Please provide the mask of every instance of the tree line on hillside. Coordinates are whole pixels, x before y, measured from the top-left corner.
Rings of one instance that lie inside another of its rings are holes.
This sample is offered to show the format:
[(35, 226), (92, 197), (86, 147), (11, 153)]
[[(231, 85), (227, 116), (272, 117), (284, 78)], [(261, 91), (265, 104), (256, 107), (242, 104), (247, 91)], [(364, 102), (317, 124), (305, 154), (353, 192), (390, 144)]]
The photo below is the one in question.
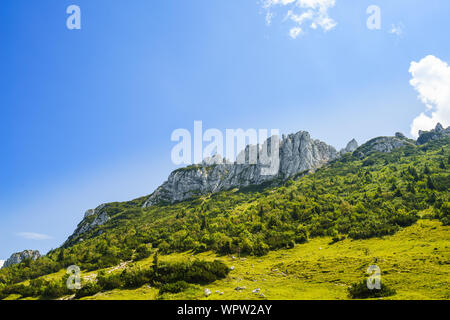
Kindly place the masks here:
[(439, 219), (445, 225), (450, 225), (450, 204), (449, 200), (450, 180), (450, 154), (449, 141), (445, 139), (431, 142), (423, 146), (407, 146), (388, 153), (374, 153), (363, 159), (348, 154), (311, 174), (285, 182), (277, 187), (252, 187), (203, 196), (171, 205), (163, 204), (143, 209), (139, 201), (110, 204), (106, 210), (111, 219), (105, 225), (97, 227), (82, 235), (84, 240), (76, 239), (69, 245), (50, 251), (45, 257), (0, 270), (0, 286), (9, 285), (58, 271), (71, 265), (77, 265), (86, 270), (95, 270), (117, 265), (122, 261), (139, 260), (147, 257), (157, 248), (161, 254), (189, 251), (196, 253), (210, 250), (222, 255), (235, 254), (263, 256), (271, 250), (290, 248), (307, 241), (312, 237), (329, 236), (336, 242), (346, 238), (361, 239), (390, 235), (422, 218)]
[(140, 287), (144, 285), (150, 285), (160, 289), (159, 294), (170, 293), (177, 293), (185, 290), (192, 284), (207, 284), (226, 277), (230, 270), (224, 263), (218, 260), (211, 262), (196, 259), (192, 261), (188, 261), (173, 263), (164, 262), (160, 263), (158, 259), (158, 251), (154, 253), (153, 265), (145, 268), (133, 266), (128, 266), (124, 270), (109, 273), (104, 270), (100, 271), (97, 275), (96, 280), (92, 280), (84, 281), (82, 288), (78, 290), (70, 290), (66, 284), (70, 274), (66, 274), (62, 279), (51, 280), (35, 279), (30, 281), (29, 284), (16, 284), (0, 288), (0, 300), (12, 294), (17, 294), (23, 297), (37, 297), (47, 299), (54, 299), (75, 294), (75, 298), (78, 299), (101, 292), (121, 288), (131, 289)]

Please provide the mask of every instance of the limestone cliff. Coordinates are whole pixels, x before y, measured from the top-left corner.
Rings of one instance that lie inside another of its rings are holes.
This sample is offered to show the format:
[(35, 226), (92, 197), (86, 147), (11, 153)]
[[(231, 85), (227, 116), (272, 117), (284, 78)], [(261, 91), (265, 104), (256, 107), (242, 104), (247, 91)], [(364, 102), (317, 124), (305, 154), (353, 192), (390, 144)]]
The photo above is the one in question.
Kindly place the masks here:
[(4, 268), (17, 264), (18, 264), (27, 259), (30, 259), (35, 260), (41, 257), (39, 251), (33, 250), (24, 250), (26, 251), (19, 252), (12, 254), (10, 258), (4, 262), (3, 267)]
[(222, 162), (220, 156), (215, 159), (207, 159), (201, 164), (179, 169), (171, 173), (167, 181), (162, 184), (148, 199), (143, 206), (147, 207), (162, 202), (172, 203), (185, 200), (197, 195), (212, 193), (233, 188), (240, 188), (252, 185), (258, 185), (277, 178), (287, 179), (301, 172), (316, 168), (336, 158), (338, 154), (334, 148), (321, 141), (312, 139), (308, 132), (302, 131), (283, 138), (279, 143), (277, 162), (277, 170), (271, 174), (266, 174), (267, 167), (261, 162), (259, 156), (256, 162), (250, 162), (252, 148), (256, 148), (258, 152), (265, 150), (270, 154), (272, 140), (276, 137), (269, 138), (263, 146), (249, 146), (236, 158), (242, 160), (232, 163)]

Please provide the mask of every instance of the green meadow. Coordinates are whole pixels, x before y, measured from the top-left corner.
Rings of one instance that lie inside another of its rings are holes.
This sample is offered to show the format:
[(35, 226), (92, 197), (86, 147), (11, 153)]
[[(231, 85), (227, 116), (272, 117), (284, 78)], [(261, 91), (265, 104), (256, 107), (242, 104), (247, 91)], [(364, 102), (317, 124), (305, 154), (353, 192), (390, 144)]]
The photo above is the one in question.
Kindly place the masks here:
[[(194, 286), (185, 292), (171, 295), (162, 295), (161, 299), (230, 299), (234, 300), (273, 299), (348, 299), (347, 287), (364, 277), (368, 266), (374, 264), (379, 266), (382, 272), (381, 280), (397, 290), (397, 294), (387, 299), (450, 299), (450, 226), (443, 227), (439, 221), (419, 220), (418, 223), (391, 236), (366, 240), (345, 240), (331, 245), (331, 237), (316, 238), (305, 244), (297, 245), (292, 249), (274, 251), (263, 257), (248, 257), (242, 258), (230, 256), (220, 257), (227, 265), (234, 268), (227, 278), (205, 286)], [(157, 289), (144, 286), (135, 290), (115, 290), (98, 294), (87, 299), (157, 299)], [(214, 254), (209, 252), (193, 256), (189, 253), (175, 254), (163, 257), (168, 260), (188, 259), (199, 258), (209, 260), (219, 258)], [(205, 298), (204, 291), (207, 287), (213, 294)], [(139, 263), (146, 264), (152, 263), (147, 260)], [(256, 289), (260, 289), (260, 293), (251, 293)], [(236, 287), (247, 288), (238, 291)]]
[[(450, 228), (435, 220), (419, 220), (417, 223), (391, 236), (361, 240), (347, 239), (333, 244), (331, 237), (322, 237), (313, 239), (307, 243), (298, 245), (293, 248), (273, 251), (263, 257), (218, 256), (211, 252), (196, 254), (189, 252), (160, 256), (161, 261), (173, 262), (197, 259), (209, 261), (219, 259), (232, 269), (227, 277), (206, 285), (192, 285), (186, 290), (180, 293), (159, 295), (159, 289), (146, 285), (133, 289), (116, 289), (100, 293), (81, 299), (92, 300), (131, 300), (184, 299), (196, 300), (207, 299), (254, 300), (273, 299), (277, 300), (328, 299), (349, 299), (347, 288), (364, 277), (368, 266), (375, 264), (382, 270), (381, 280), (397, 291), (395, 295), (384, 299), (424, 300), (431, 299), (450, 299)], [(138, 267), (148, 267), (153, 265), (151, 257), (133, 264)], [(94, 280), (98, 271), (82, 272), (82, 277), (87, 281)], [(64, 269), (60, 272), (44, 276), (48, 280), (63, 279)], [(113, 272), (120, 272), (129, 265), (105, 269)], [(20, 299), (20, 295), (12, 295), (5, 299)], [(212, 293), (207, 297), (204, 292), (208, 288)], [(60, 299), (72, 299), (71, 295)], [(245, 289), (235, 290), (239, 287)]]
[[(66, 243), (36, 261), (27, 260), (17, 265), (0, 270), (0, 299), (350, 299), (348, 287), (362, 282), (370, 265), (377, 265), (381, 270), (381, 280), (391, 294), (382, 296), (386, 299), (450, 299), (450, 261), (450, 146), (448, 137), (419, 146), (410, 145), (385, 153), (373, 152), (361, 157), (368, 144), (317, 170), (303, 173), (286, 181), (273, 181), (266, 185), (224, 191), (173, 204), (163, 203), (143, 209), (145, 197), (126, 202), (107, 204), (102, 211), (110, 217), (107, 223), (97, 226), (82, 234), (70, 237)], [(65, 270), (73, 264), (82, 269), (82, 289), (75, 294), (66, 287), (68, 275)]]

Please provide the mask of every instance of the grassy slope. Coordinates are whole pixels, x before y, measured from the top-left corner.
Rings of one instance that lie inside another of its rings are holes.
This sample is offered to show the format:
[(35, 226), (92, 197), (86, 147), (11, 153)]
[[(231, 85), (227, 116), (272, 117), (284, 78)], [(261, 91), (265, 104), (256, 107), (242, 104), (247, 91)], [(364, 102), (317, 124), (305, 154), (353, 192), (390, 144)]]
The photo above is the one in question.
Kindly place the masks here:
[[(358, 223), (367, 229), (366, 216), (377, 217), (393, 207), (409, 211), (411, 207), (419, 207), (418, 215), (429, 218), (435, 216), (433, 207), (429, 203), (430, 195), (434, 193), (445, 202), (448, 198), (449, 168), (439, 168), (439, 161), (447, 160), (449, 153), (448, 140), (440, 145), (394, 151), (390, 154), (376, 154), (370, 157), (374, 162), (366, 166), (361, 159), (338, 163), (279, 188), (258, 189), (239, 192), (229, 191), (173, 205), (144, 209), (135, 209), (139, 204), (128, 203), (118, 204), (117, 215), (106, 225), (101, 228), (106, 232), (101, 236), (94, 236), (99, 230), (93, 230), (87, 240), (74, 246), (76, 256), (95, 255), (102, 257), (103, 253), (98, 249), (105, 239), (113, 246), (119, 246), (135, 238), (135, 234), (146, 235), (138, 243), (143, 241), (158, 244), (157, 240), (164, 239), (177, 246), (177, 234), (185, 233), (178, 241), (180, 245), (184, 244), (186, 235), (199, 239), (215, 231), (221, 231), (239, 240), (243, 237), (254, 240), (253, 224), (262, 221), (265, 235), (272, 228), (266, 224), (273, 218), (278, 218), (277, 230), (290, 230), (301, 219), (313, 229), (326, 217), (333, 221), (343, 216), (340, 204), (342, 199), (352, 203), (350, 227)], [(245, 261), (235, 260), (227, 256), (219, 258), (235, 268), (227, 279), (218, 281), (207, 287), (213, 292), (210, 299), (261, 299), (257, 296), (250, 291), (258, 287), (268, 299), (343, 299), (347, 297), (346, 288), (363, 277), (368, 265), (378, 264), (383, 272), (383, 279), (399, 293), (392, 298), (407, 299), (450, 299), (449, 286), (450, 242), (449, 227), (443, 227), (439, 221), (423, 220), (391, 236), (354, 241), (349, 239), (333, 244), (330, 237), (318, 237), (305, 244), (297, 244), (294, 249), (273, 251), (261, 258), (248, 256)], [(158, 293), (157, 289), (144, 287), (136, 290), (116, 290), (100, 294), (90, 299), (156, 299)], [(204, 299), (202, 286), (195, 286), (179, 295), (166, 295), (161, 298), (169, 299)], [(431, 168), (433, 178), (441, 177), (442, 190), (429, 190), (426, 186), (426, 174), (421, 175), (426, 165)], [(418, 182), (412, 182), (411, 177), (404, 174), (410, 166), (416, 168), (421, 176)], [(161, 260), (179, 260), (191, 257), (190, 253), (175, 253), (161, 258)], [(301, 203), (301, 216), (297, 219), (291, 219), (290, 212)], [(64, 270), (44, 277), (47, 280), (63, 279)], [(204, 259), (213, 259), (218, 256), (210, 252), (196, 255)], [(393, 197), (392, 184), (402, 191), (402, 197)], [(407, 191), (407, 183), (413, 183), (417, 191), (414, 195)], [(267, 207), (264, 217), (258, 217), (259, 205)], [(207, 220), (207, 229), (200, 229), (201, 219), (205, 215)], [(358, 213), (357, 205), (360, 201), (368, 207)], [(270, 272), (271, 268), (289, 271), (287, 275), (276, 272)], [(135, 263), (141, 265), (151, 264), (152, 258)], [(314, 213), (317, 202), (322, 206), (322, 212)], [(246, 286), (246, 290), (238, 292), (233, 289), (238, 286)], [(87, 277), (95, 274), (99, 270), (82, 274)], [(303, 219), (303, 213), (312, 214), (312, 218)], [(377, 188), (381, 188), (380, 196), (376, 196)], [(134, 248), (136, 240), (127, 245)], [(222, 291), (223, 295), (214, 294), (216, 290)], [(21, 296), (9, 296), (15, 300)], [(370, 172), (369, 179), (365, 176)]]
[[(331, 238), (327, 237), (316, 238), (305, 244), (297, 245), (294, 249), (274, 251), (263, 257), (247, 257), (243, 259), (235, 259), (231, 256), (220, 257), (226, 264), (235, 268), (226, 279), (220, 280), (203, 287), (197, 285), (182, 293), (174, 295), (163, 295), (162, 299), (205, 299), (203, 292), (206, 287), (214, 293), (207, 299), (347, 299), (347, 287), (363, 277), (368, 266), (372, 264), (378, 265), (382, 271), (382, 280), (397, 290), (397, 294), (389, 299), (450, 299), (450, 227), (445, 227), (438, 221), (420, 220), (415, 225), (406, 228), (394, 235), (366, 240), (346, 240), (330, 245)], [(84, 299), (116, 299), (150, 300), (158, 298), (158, 289), (145, 287), (132, 290), (123, 290), (119, 289), (98, 294)], [(162, 261), (173, 261), (195, 258), (189, 253), (161, 256)], [(218, 258), (215, 254), (209, 252), (194, 256), (208, 261)], [(151, 265), (152, 257), (136, 263), (138, 265)], [(265, 297), (252, 293), (255, 288), (260, 288)], [(234, 290), (237, 286), (246, 287), (246, 290), (238, 291)], [(62, 273), (50, 275), (44, 277), (60, 277)], [(82, 275), (90, 276), (97, 271)], [(217, 294), (216, 290), (225, 293), (222, 295)]]

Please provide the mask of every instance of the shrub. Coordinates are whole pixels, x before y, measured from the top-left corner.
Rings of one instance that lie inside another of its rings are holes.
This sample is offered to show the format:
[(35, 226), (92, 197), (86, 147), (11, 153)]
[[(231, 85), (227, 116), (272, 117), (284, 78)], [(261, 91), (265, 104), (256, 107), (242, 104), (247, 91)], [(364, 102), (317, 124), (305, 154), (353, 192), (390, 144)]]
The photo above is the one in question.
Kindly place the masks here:
[(140, 244), (136, 249), (135, 256), (134, 260), (139, 261), (137, 260), (142, 260), (150, 256), (152, 252), (148, 246), (149, 245), (144, 244)]
[(187, 263), (165, 264), (161, 264), (157, 274), (154, 279), (155, 280), (161, 283), (173, 283), (179, 281), (185, 281), (189, 283), (207, 284), (226, 277), (229, 273), (229, 269), (225, 264), (220, 261), (208, 262), (197, 260), (196, 261)]
[(101, 287), (96, 283), (94, 282), (87, 282), (80, 290), (76, 291), (75, 298), (78, 299), (79, 299), (83, 297), (95, 295), (97, 293), (101, 291)]
[(115, 274), (106, 275), (105, 273), (100, 273), (97, 277), (98, 284), (102, 289), (103, 290), (111, 290), (122, 287), (124, 284), (124, 282), (120, 274), (115, 273)]
[(375, 161), (372, 159), (368, 159), (364, 161), (362, 165), (364, 167), (371, 166), (375, 164)]
[(364, 299), (373, 298), (386, 297), (391, 296), (396, 294), (396, 290), (389, 288), (387, 285), (386, 286), (382, 280), (381, 284), (381, 289), (369, 289), (367, 285), (367, 279), (365, 279), (360, 282), (354, 284), (350, 287), (348, 289), (349, 296), (353, 299)]
[(257, 256), (262, 256), (266, 255), (269, 251), (269, 246), (263, 242), (261, 241), (259, 241), (255, 244), (254, 249), (254, 254)]
[(186, 290), (189, 286), (189, 285), (187, 282), (183, 281), (177, 281), (179, 282), (165, 284), (161, 286), (159, 293), (159, 294), (170, 293), (178, 293)]
[(306, 243), (308, 240), (309, 235), (308, 230), (305, 226), (301, 225), (300, 224), (297, 228), (295, 238), (295, 242), (298, 244)]
[(57, 298), (69, 294), (69, 291), (65, 285), (60, 281), (61, 282), (57, 282), (51, 281), (53, 282), (48, 282), (46, 286), (44, 286), (44, 288), (42, 292), (42, 296), (48, 298)]
[(134, 269), (126, 269), (121, 273), (120, 277), (124, 287), (129, 288), (137, 288), (145, 284), (150, 282), (151, 276), (150, 277), (151, 271), (152, 270), (145, 270), (136, 268)]

